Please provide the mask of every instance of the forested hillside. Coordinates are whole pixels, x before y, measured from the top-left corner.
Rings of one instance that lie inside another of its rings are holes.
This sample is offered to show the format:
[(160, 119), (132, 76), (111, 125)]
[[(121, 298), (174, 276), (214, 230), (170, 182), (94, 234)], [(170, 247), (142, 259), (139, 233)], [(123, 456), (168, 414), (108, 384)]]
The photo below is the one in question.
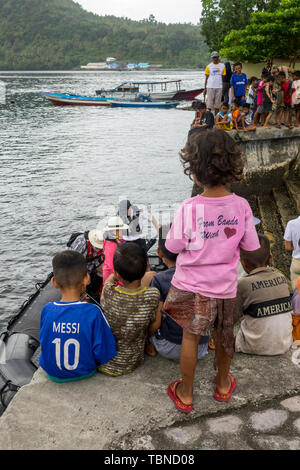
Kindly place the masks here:
[(0, 69), (19, 70), (75, 69), (89, 62), (103, 61), (108, 56), (116, 57), (121, 62), (140, 61), (144, 62), (157, 63), (170, 67), (203, 67), (208, 62), (208, 49), (200, 35), (199, 28), (188, 24), (174, 24), (166, 25), (158, 22), (152, 17), (147, 20), (137, 21), (111, 16), (99, 16), (83, 10), (81, 6), (71, 0), (0, 0)]

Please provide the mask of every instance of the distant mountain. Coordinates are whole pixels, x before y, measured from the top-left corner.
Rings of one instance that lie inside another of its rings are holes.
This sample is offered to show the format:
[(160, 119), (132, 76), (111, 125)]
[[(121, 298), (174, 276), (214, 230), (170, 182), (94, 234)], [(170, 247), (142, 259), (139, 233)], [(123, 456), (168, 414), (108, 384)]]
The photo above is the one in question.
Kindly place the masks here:
[(110, 56), (116, 57), (120, 62), (143, 62), (158, 63), (170, 67), (203, 67), (208, 62), (208, 49), (201, 36), (199, 27), (188, 24), (172, 24), (168, 25), (156, 22), (154, 17), (150, 16), (148, 20), (137, 21), (111, 16), (99, 16), (83, 10), (81, 6), (71, 0), (0, 0), (0, 70), (28, 70), (75, 69), (89, 62), (99, 62)]

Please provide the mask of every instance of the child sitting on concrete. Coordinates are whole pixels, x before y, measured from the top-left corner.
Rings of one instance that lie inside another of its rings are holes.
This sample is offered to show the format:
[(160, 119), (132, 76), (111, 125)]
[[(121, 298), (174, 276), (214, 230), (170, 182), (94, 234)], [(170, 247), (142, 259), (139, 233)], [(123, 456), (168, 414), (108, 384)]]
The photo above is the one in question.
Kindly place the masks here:
[[(156, 288), (141, 286), (141, 280), (146, 272), (147, 264), (147, 256), (144, 249), (134, 242), (127, 242), (126, 244), (118, 245), (113, 258), (114, 273), (109, 277), (104, 285), (101, 297), (101, 303), (114, 335), (117, 343), (117, 356), (105, 364), (98, 368), (100, 372), (115, 376), (119, 376), (133, 371), (144, 362), (144, 352), (149, 324), (154, 320), (158, 306), (160, 296), (159, 292)], [(117, 281), (121, 281), (122, 286), (117, 285)]]
[(233, 125), (231, 117), (229, 113), (229, 106), (226, 102), (221, 107), (221, 111), (217, 114), (216, 118), (215, 127), (224, 130), (231, 130), (233, 127)]
[(246, 103), (243, 106), (243, 108), (241, 116), (241, 120), (242, 128), (245, 132), (250, 131), (254, 131), (256, 130), (256, 126), (254, 124), (253, 117), (253, 113), (250, 108), (250, 104)]
[[(162, 307), (171, 286), (171, 281), (175, 272), (177, 254), (171, 253), (165, 246), (166, 237), (171, 227), (170, 225), (160, 227), (159, 232), (159, 237), (157, 253), (168, 269), (155, 274), (152, 278), (150, 283), (150, 287), (156, 287), (160, 293), (160, 301), (155, 320), (150, 325), (149, 330), (150, 342), (146, 348), (146, 353), (152, 356), (159, 354), (166, 358), (179, 361), (183, 331), (181, 327), (173, 320), (162, 313)], [(203, 336), (198, 347), (198, 359), (201, 359), (207, 355), (209, 338), (208, 336)]]
[(232, 107), (232, 114), (233, 128), (238, 131), (240, 128), (241, 130), (241, 113), (239, 107), (239, 102), (238, 100), (234, 100)]
[(269, 240), (265, 235), (259, 234), (260, 248), (252, 253), (248, 253), (241, 251), (241, 262), (245, 271), (248, 275), (238, 281), (237, 299), (239, 312), (243, 318), (236, 338), (235, 347), (235, 351), (251, 354), (262, 355), (276, 355), (283, 354), (288, 351), (293, 341), (292, 336), (292, 309), (288, 284), (284, 275), (276, 271), (270, 266), (272, 259)]
[(98, 306), (80, 300), (90, 280), (85, 257), (77, 251), (68, 250), (57, 254), (52, 260), (54, 277), (52, 279), (52, 285), (62, 293), (61, 302), (50, 302), (43, 308), (41, 316), (40, 338), (41, 348), (40, 364), (50, 379), (56, 382), (66, 382), (91, 377), (96, 371), (99, 364), (107, 362), (116, 355), (116, 346), (114, 337), (103, 313)]

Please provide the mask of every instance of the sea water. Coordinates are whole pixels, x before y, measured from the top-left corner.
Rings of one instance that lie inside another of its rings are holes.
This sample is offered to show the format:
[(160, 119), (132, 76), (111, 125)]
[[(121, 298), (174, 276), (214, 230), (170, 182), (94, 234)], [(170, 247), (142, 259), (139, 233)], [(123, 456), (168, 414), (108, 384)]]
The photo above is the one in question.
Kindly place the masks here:
[(42, 91), (94, 95), (96, 89), (113, 87), (129, 80), (148, 80), (183, 79), (182, 88), (189, 89), (203, 87), (205, 73), (198, 71), (146, 71), (142, 72), (0, 72), (1, 90), (5, 89), (7, 99), (15, 102), (9, 105), (0, 104), (0, 153), (1, 171), (0, 200), (1, 227), (0, 278), (0, 330), (34, 291), (36, 283), (45, 280), (51, 269), (51, 259), (56, 252), (63, 250), (71, 233), (84, 231), (104, 225), (109, 215), (115, 215), (119, 200), (125, 198), (142, 207), (161, 222), (169, 221), (173, 210), (185, 199), (191, 196), (192, 182), (184, 175), (179, 153), (185, 143), (193, 113), (176, 109), (165, 110), (94, 107), (55, 107), (42, 96)]

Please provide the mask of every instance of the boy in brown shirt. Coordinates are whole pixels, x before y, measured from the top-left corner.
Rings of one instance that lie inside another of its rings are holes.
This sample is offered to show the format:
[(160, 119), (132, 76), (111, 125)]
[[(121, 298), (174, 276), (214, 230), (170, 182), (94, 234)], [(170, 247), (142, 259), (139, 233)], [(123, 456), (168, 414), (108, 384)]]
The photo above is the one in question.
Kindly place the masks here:
[(252, 252), (245, 252), (241, 251), (241, 264), (248, 275), (239, 280), (237, 295), (238, 310), (242, 317), (240, 328), (236, 338), (235, 351), (251, 354), (264, 355), (274, 355), (283, 354), (288, 351), (293, 341), (292, 336), (292, 308), (290, 294), (287, 281), (283, 274), (279, 273), (269, 266), (273, 260), (270, 251), (270, 244), (268, 238), (264, 235), (259, 234), (260, 249)]
[(118, 376), (132, 372), (144, 362), (144, 352), (146, 339), (148, 336), (148, 330), (149, 324), (155, 320), (160, 298), (160, 292), (154, 287), (142, 287), (141, 280), (146, 271), (147, 265), (147, 256), (145, 250), (140, 246), (133, 242), (128, 242), (118, 246), (113, 258), (114, 273), (107, 280), (104, 285), (101, 297), (101, 305), (116, 341), (117, 349), (117, 356), (99, 367), (99, 371), (114, 376)]

